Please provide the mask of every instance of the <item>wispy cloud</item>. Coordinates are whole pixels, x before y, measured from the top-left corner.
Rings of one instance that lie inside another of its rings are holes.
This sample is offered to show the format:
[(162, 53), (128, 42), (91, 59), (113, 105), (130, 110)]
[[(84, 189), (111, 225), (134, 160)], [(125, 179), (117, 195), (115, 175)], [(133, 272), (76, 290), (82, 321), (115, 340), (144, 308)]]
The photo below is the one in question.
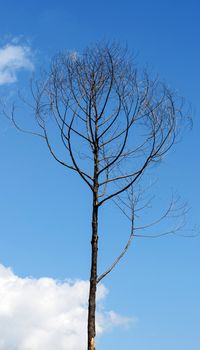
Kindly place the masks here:
[[(87, 312), (88, 282), (83, 280), (74, 282), (66, 281), (61, 283), (51, 278), (41, 278), (37, 279), (29, 278), (22, 278), (13, 273), (11, 269), (5, 267), (0, 264), (0, 349), (3, 350), (13, 349), (18, 350), (56, 350), (82, 350), (86, 348), (86, 328)], [(123, 326), (130, 323), (130, 319), (123, 317), (112, 311), (106, 311), (101, 307), (97, 316), (97, 333), (101, 334), (115, 326)], [(106, 297), (107, 291), (103, 285), (100, 285), (98, 291), (98, 303)]]
[(12, 41), (11, 43), (4, 46), (0, 48), (0, 85), (12, 83), (17, 81), (17, 74), (19, 71), (24, 69), (29, 71), (34, 69), (34, 66), (32, 60), (32, 55), (30, 47), (26, 45), (21, 45), (17, 42), (15, 43)]

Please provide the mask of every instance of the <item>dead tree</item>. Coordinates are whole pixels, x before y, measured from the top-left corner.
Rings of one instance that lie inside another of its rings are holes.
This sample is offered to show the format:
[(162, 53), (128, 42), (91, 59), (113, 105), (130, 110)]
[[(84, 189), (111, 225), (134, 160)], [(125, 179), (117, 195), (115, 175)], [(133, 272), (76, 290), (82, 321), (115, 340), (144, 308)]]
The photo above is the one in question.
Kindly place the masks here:
[[(92, 195), (92, 208), (91, 259), (90, 282), (88, 309), (88, 350), (95, 350), (95, 324), (96, 294), (97, 284), (111, 271), (128, 249), (132, 239), (136, 235), (134, 226), (135, 208), (139, 198), (137, 189), (147, 170), (155, 163), (159, 163), (173, 145), (183, 119), (180, 106), (176, 96), (168, 87), (157, 79), (152, 79), (147, 72), (139, 73), (127, 51), (115, 44), (107, 45), (97, 44), (81, 53), (60, 53), (52, 60), (50, 68), (40, 79), (33, 82), (31, 90), (34, 102), (32, 107), (39, 129), (34, 134), (41, 137), (45, 142), (50, 152), (57, 162), (78, 174), (89, 188)], [(106, 271), (99, 275), (97, 270), (98, 266), (98, 225), (99, 209), (105, 204), (112, 199), (131, 220), (131, 231), (129, 241), (120, 255)], [(15, 120), (15, 112), (13, 107), (12, 116), (15, 126), (20, 129)], [(64, 147), (64, 156), (61, 160), (60, 146)], [(172, 204), (167, 212), (164, 217), (172, 210)], [(128, 215), (126, 209), (131, 211)]]

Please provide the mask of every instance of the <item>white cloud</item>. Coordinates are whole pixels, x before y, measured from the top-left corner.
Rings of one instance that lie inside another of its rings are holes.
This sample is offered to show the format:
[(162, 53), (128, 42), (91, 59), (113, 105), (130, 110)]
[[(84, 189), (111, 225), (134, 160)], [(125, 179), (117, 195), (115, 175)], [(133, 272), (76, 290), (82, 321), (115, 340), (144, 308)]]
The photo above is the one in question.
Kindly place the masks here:
[(23, 69), (29, 70), (33, 70), (34, 68), (33, 64), (31, 60), (31, 51), (30, 47), (25, 45), (15, 44), (13, 42), (10, 44), (8, 44), (0, 48), (0, 85), (16, 82), (17, 78), (17, 72)]
[[(82, 350), (86, 348), (86, 328), (87, 312), (88, 282), (82, 280), (73, 282), (67, 281), (61, 283), (51, 278), (44, 278), (34, 279), (30, 277), (26, 278), (22, 278), (14, 274), (11, 269), (5, 267), (0, 264), (0, 350), (36, 350), (40, 349), (45, 350)], [(101, 334), (115, 326), (121, 326), (129, 324), (130, 319), (123, 317), (112, 311), (106, 311), (101, 307), (98, 312), (97, 319), (97, 333)], [(106, 287), (100, 285), (98, 291), (98, 302), (104, 299), (107, 293)]]

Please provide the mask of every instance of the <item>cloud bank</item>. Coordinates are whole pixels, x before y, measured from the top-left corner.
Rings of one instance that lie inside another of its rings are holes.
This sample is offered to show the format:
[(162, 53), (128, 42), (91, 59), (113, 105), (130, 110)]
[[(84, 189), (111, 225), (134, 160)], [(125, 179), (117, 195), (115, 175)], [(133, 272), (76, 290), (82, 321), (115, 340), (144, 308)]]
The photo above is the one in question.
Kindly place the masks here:
[[(61, 283), (51, 278), (44, 278), (34, 279), (30, 277), (26, 278), (22, 278), (14, 274), (11, 269), (0, 265), (0, 350), (36, 350), (40, 349), (45, 350), (84, 350), (86, 347), (86, 326), (87, 314), (88, 282), (82, 280), (73, 282), (67, 281)], [(97, 317), (97, 332), (99, 335), (115, 326), (120, 326), (127, 325), (131, 320), (112, 311), (106, 311), (101, 307), (98, 312)], [(101, 302), (106, 297), (107, 291), (103, 285), (100, 285), (98, 291), (98, 302)]]
[(1, 48), (0, 49), (0, 85), (2, 85), (12, 83), (17, 81), (17, 74), (20, 70), (24, 69), (29, 71), (34, 69), (34, 67), (32, 61), (32, 56), (30, 47), (23, 45), (11, 43), (6, 45)]

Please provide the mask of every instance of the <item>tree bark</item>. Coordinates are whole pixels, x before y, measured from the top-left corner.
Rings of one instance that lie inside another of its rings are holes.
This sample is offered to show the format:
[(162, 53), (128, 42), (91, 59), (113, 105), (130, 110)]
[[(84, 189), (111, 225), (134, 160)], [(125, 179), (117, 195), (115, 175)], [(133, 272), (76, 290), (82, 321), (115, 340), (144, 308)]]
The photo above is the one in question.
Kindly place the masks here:
[(93, 156), (94, 154), (94, 166), (93, 189), (93, 198), (92, 221), (92, 229), (91, 250), (92, 250), (91, 259), (90, 285), (88, 305), (88, 350), (95, 350), (96, 323), (95, 317), (96, 315), (96, 301), (97, 279), (97, 268), (98, 246), (98, 193), (99, 185), (98, 181), (99, 161), (99, 156), (98, 133), (98, 118), (96, 118), (95, 126), (94, 149)]
[(97, 266), (98, 244), (98, 213), (97, 198), (97, 194), (98, 193), (94, 192), (93, 197), (93, 203), (92, 224), (92, 238), (91, 242), (92, 250), (91, 267), (90, 280), (90, 289), (89, 293), (88, 310), (88, 350), (95, 350), (95, 337), (96, 333), (95, 324), (96, 302), (97, 277)]

